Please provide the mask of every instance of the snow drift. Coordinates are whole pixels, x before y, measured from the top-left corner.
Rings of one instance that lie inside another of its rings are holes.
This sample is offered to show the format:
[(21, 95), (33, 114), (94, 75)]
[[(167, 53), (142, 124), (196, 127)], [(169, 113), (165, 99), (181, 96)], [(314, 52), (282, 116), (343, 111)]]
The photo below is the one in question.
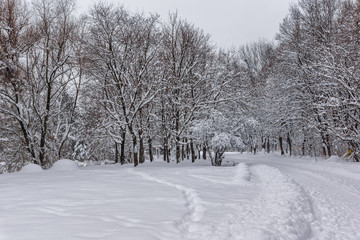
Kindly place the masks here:
[(28, 164), (24, 166), (20, 171), (22, 173), (34, 173), (41, 172), (45, 171), (41, 168), (42, 167), (36, 164)]
[(77, 170), (79, 169), (78, 165), (74, 161), (67, 159), (61, 159), (54, 163), (53, 167), (49, 169), (51, 170), (62, 171), (66, 171)]

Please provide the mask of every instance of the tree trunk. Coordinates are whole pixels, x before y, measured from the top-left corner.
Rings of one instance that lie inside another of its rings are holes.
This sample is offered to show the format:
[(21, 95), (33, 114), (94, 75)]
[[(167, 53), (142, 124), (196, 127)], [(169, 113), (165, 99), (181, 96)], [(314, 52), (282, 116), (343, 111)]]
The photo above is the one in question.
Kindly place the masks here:
[(115, 142), (115, 157), (114, 155), (115, 160), (115, 164), (119, 163), (119, 155), (118, 144), (119, 143)]
[(321, 135), (323, 143), (323, 155), (326, 157), (330, 157), (331, 155), (331, 150), (330, 146), (329, 135), (327, 134), (321, 133)]
[(190, 144), (191, 158), (191, 159), (194, 164), (196, 157), (195, 156), (195, 152), (194, 148), (193, 139), (190, 139)]
[(176, 142), (176, 163), (180, 163), (180, 146), (179, 142)]
[(163, 153), (163, 157), (164, 161), (169, 163), (168, 147), (168, 142), (166, 136), (164, 139)]
[(150, 137), (148, 138), (148, 142), (149, 154), (150, 162), (153, 162), (153, 156), (152, 147), (153, 149), (152, 144), (152, 138)]
[(178, 110), (176, 113), (175, 126), (176, 140), (175, 138), (176, 144), (175, 142), (176, 146), (176, 163), (179, 163), (180, 161), (180, 153), (181, 155), (180, 151), (181, 151), (180, 147), (180, 143), (179, 128), (180, 114)]
[(35, 164), (40, 165), (42, 164), (36, 159), (36, 158), (33, 145), (30, 142), (29, 137), (25, 128), (25, 125), (22, 123), (24, 122), (18, 121), (21, 127), (22, 132), (24, 137), (27, 151), (31, 154), (31, 158), (32, 157)]
[(304, 138), (302, 145), (302, 156), (305, 156), (305, 148), (306, 142), (306, 138)]
[(120, 153), (120, 161), (121, 165), (125, 164), (125, 151), (126, 135), (126, 131), (124, 130), (123, 129), (122, 134), (121, 146)]
[(291, 157), (292, 154), (292, 143), (289, 132), (287, 135), (287, 141), (289, 148), (289, 153)]
[(267, 141), (267, 153), (270, 153), (270, 140), (268, 136)]
[(50, 105), (52, 92), (52, 88), (50, 83), (48, 83), (47, 99), (46, 104), (46, 111), (42, 127), (40, 143), (40, 147), (39, 160), (42, 166), (44, 167), (46, 163), (45, 162), (45, 147), (47, 132), (49, 115), (50, 113)]
[(133, 148), (132, 150), (133, 154), (133, 158), (134, 166), (135, 168), (138, 164), (138, 152), (137, 139), (135, 135), (133, 135)]
[(183, 143), (181, 145), (181, 161), (184, 161), (185, 157), (185, 147), (184, 143), (185, 141), (184, 140), (186, 139), (183, 139)]
[(140, 134), (142, 134), (139, 130), (139, 163), (141, 164), (145, 162), (145, 156), (143, 136)]
[(203, 153), (202, 157), (205, 161), (207, 159), (206, 155), (207, 153), (207, 151), (206, 153), (207, 149), (205, 145), (203, 147)]
[(199, 155), (197, 155), (200, 160), (201, 156), (200, 146), (198, 146), (197, 149), (197, 154)]
[(187, 140), (186, 147), (186, 157), (188, 161), (189, 159), (191, 153), (192, 156), (192, 153), (189, 152), (191, 152), (190, 149), (190, 144)]
[(283, 142), (283, 140), (281, 136), (279, 138), (279, 144), (281, 152), (281, 155), (284, 155)]
[(329, 134), (326, 134), (327, 149), (328, 157), (331, 157), (332, 153), (331, 153), (330, 138)]
[(181, 152), (180, 154), (181, 149), (180, 144), (180, 139), (178, 136), (176, 139), (176, 163), (180, 163), (180, 156)]
[(221, 166), (222, 162), (222, 157), (223, 155), (226, 150), (226, 148), (221, 148), (223, 149), (219, 149), (215, 151), (215, 154), (214, 161), (212, 161), (212, 165), (217, 166)]
[(266, 138), (262, 137), (261, 139), (262, 143), (262, 150), (265, 150), (266, 148)]

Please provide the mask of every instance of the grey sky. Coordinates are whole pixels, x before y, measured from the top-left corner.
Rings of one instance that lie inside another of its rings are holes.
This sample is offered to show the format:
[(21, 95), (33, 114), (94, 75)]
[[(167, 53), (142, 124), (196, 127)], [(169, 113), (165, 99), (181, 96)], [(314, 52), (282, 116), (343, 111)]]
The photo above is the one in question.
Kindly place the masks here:
[[(283, 18), (288, 14), (289, 4), (295, 0), (201, 0), (102, 0), (122, 5), (132, 11), (156, 12), (160, 14), (162, 19), (166, 19), (169, 11), (173, 12), (177, 9), (180, 16), (195, 24), (197, 27), (201, 28), (207, 33), (211, 34), (213, 43), (220, 47), (228, 48), (233, 46), (236, 47), (262, 38), (273, 39), (278, 30), (279, 26)], [(93, 5), (98, 0), (78, 0), (78, 7), (80, 11), (86, 11), (88, 7)]]

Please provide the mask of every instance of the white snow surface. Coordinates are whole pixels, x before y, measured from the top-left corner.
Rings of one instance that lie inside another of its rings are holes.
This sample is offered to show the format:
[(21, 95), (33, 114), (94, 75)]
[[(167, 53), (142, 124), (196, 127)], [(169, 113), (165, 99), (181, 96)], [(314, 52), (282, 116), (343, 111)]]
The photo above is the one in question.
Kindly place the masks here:
[(78, 170), (79, 168), (76, 162), (72, 160), (66, 159), (63, 159), (56, 161), (52, 167), (51, 166), (50, 170), (62, 171), (65, 171)]
[(28, 164), (23, 167), (22, 168), (20, 171), (20, 173), (30, 173), (41, 172), (45, 171), (41, 168), (42, 167), (36, 164), (28, 163), (30, 164)]
[(22, 174), (0, 174), (0, 240), (43, 240), (122, 239), (126, 240), (159, 239), (167, 240), (178, 239), (209, 240), (236, 239), (257, 240), (328, 239), (335, 240), (360, 239), (360, 209), (358, 205), (360, 198), (360, 165), (354, 163), (324, 160), (312, 158), (285, 157), (274, 154), (249, 154), (227, 153), (225, 159), (226, 167), (211, 167), (208, 161), (198, 160), (194, 165), (186, 161), (178, 165), (159, 162), (144, 164), (134, 169), (130, 166), (110, 165), (81, 167), (76, 171), (68, 165), (59, 164), (60, 171), (47, 171)]

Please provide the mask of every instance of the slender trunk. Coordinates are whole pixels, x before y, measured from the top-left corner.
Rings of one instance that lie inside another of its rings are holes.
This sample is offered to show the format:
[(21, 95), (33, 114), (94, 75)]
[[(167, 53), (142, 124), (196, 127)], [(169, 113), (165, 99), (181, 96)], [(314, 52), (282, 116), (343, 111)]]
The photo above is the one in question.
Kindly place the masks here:
[(180, 114), (178, 110), (176, 113), (175, 126), (176, 140), (175, 138), (176, 144), (175, 142), (176, 146), (176, 163), (179, 163), (180, 161), (180, 143), (179, 128)]
[(119, 155), (118, 144), (119, 143), (115, 142), (115, 154), (114, 159), (115, 157), (115, 162), (116, 164), (119, 163)]
[(268, 136), (267, 141), (267, 153), (270, 153), (270, 140)]
[(166, 136), (167, 136), (166, 124), (165, 123), (166, 119), (165, 110), (165, 104), (163, 99), (162, 103), (161, 114), (162, 125), (163, 141), (163, 158), (164, 162), (168, 162), (167, 155), (167, 147), (168, 141)]
[(33, 159), (34, 163), (40, 165), (40, 162), (36, 160), (36, 158), (33, 146), (32, 145), (30, 142), (29, 137), (25, 128), (25, 126), (22, 121), (18, 121), (20, 125), (21, 129), (22, 132), (24, 137), (27, 151), (31, 154), (31, 156)]
[(139, 132), (139, 163), (141, 164), (145, 162), (144, 146), (144, 143), (142, 135), (140, 134), (143, 134)]
[(283, 140), (281, 136), (279, 138), (279, 144), (281, 152), (281, 155), (284, 155), (283, 142)]
[[(34, 163), (40, 165), (40, 164), (36, 158), (36, 157), (33, 144), (30, 141), (30, 139), (27, 131), (25, 126), (27, 126), (21, 120), (17, 120), (20, 125), (21, 130), (23, 135), (26, 146), (27, 151), (31, 154), (32, 160), (33, 158)], [(15, 99), (16, 105), (15, 105), (17, 112), (18, 115), (21, 116), (21, 112), (18, 106), (19, 100), (18, 92), (16, 84), (13, 82), (11, 78), (9, 78), (9, 82), (10, 80), (14, 89), (13, 89), (15, 93)]]
[(181, 161), (184, 161), (185, 157), (185, 144), (184, 146), (185, 139), (183, 139), (183, 143), (181, 145)]
[(322, 150), (323, 148), (323, 155), (326, 157), (330, 157), (331, 155), (330, 143), (329, 139), (329, 135), (327, 134), (322, 133), (321, 135), (323, 143)]
[(331, 157), (332, 153), (331, 152), (330, 139), (329, 134), (326, 134), (327, 149), (328, 157)]
[(214, 165), (217, 166), (221, 166), (222, 162), (222, 157), (224, 153), (226, 150), (226, 148), (222, 148), (217, 150), (216, 150), (215, 154)]
[(148, 138), (148, 142), (149, 154), (150, 162), (153, 162), (153, 156), (152, 147), (153, 149), (152, 144), (152, 138), (150, 137)]
[(291, 157), (292, 154), (292, 143), (289, 132), (287, 135), (287, 141), (289, 148), (289, 153)]
[(205, 161), (207, 159), (206, 154), (207, 156), (207, 149), (205, 145), (203, 147), (203, 153), (202, 157)]
[(135, 167), (139, 164), (138, 159), (138, 152), (137, 139), (134, 133), (133, 138), (133, 147), (132, 151), (133, 153), (133, 157), (134, 167)]
[(124, 130), (123, 129), (122, 134), (121, 146), (120, 155), (120, 159), (121, 165), (125, 164), (125, 151), (126, 135), (126, 131)]
[(39, 160), (41, 165), (45, 167), (45, 147), (47, 132), (48, 122), (50, 111), (51, 102), (52, 88), (51, 82), (49, 78), (49, 59), (50, 61), (49, 54), (50, 56), (49, 41), (50, 41), (49, 36), (48, 36), (46, 40), (46, 49), (45, 70), (45, 77), (47, 90), (46, 103), (46, 108), (44, 119), (42, 123), (41, 129), (40, 140), (40, 147)]
[(302, 145), (302, 156), (305, 156), (305, 148), (306, 142), (306, 138), (304, 138)]
[(170, 154), (171, 156), (170, 152), (171, 154), (171, 150), (167, 145), (167, 153), (166, 151), (167, 157), (167, 163), (170, 163)]
[[(189, 161), (190, 153), (190, 144), (187, 140), (186, 147), (186, 157)], [(192, 153), (191, 154), (192, 156)]]
[(196, 157), (195, 156), (195, 152), (194, 148), (193, 139), (190, 139), (190, 144), (191, 158), (191, 159), (194, 164)]
[(163, 153), (163, 159), (165, 162), (169, 162), (168, 149), (168, 142), (166, 137), (164, 137)]
[(180, 144), (180, 140), (177, 136), (176, 141), (176, 163), (180, 163), (180, 153), (181, 149)]
[(50, 105), (52, 92), (52, 88), (50, 83), (48, 83), (47, 99), (46, 104), (46, 111), (42, 126), (40, 142), (40, 147), (39, 160), (42, 166), (45, 166), (45, 146), (47, 134), (48, 123), (50, 111)]

